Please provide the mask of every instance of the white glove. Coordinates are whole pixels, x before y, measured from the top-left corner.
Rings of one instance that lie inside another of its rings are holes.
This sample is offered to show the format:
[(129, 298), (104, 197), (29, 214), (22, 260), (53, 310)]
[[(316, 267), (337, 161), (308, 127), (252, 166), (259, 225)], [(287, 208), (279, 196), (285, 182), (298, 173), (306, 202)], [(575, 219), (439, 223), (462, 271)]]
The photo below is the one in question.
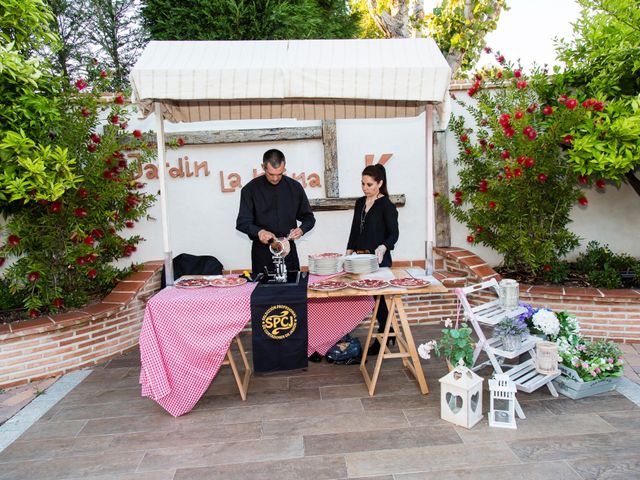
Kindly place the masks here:
[(387, 250), (386, 246), (382, 245), (379, 245), (375, 250), (375, 254), (377, 257), (378, 262), (379, 264), (382, 263), (384, 255)]

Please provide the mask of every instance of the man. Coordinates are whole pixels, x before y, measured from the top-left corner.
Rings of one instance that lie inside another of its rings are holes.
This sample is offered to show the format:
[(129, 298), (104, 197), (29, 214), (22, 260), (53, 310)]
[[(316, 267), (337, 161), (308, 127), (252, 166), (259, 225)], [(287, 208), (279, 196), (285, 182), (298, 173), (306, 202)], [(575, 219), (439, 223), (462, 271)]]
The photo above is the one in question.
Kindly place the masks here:
[[(269, 250), (269, 239), (287, 236), (291, 241), (291, 250), (284, 260), (288, 271), (300, 270), (300, 266), (295, 241), (312, 229), (315, 223), (315, 218), (311, 210), (308, 199), (300, 183), (284, 175), (286, 161), (283, 153), (275, 148), (264, 153), (262, 166), (265, 174), (254, 179), (242, 188), (239, 211), (236, 223), (236, 229), (248, 235), (253, 242), (251, 254), (252, 262), (252, 272), (257, 273), (264, 272), (264, 266), (272, 270), (273, 265), (271, 252)], [(299, 227), (297, 221), (301, 222)]]

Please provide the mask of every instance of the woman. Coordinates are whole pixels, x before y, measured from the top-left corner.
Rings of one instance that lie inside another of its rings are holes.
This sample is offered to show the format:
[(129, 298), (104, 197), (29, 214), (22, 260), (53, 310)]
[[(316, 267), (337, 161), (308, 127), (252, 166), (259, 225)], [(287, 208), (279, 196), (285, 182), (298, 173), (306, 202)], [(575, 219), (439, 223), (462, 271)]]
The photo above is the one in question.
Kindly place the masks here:
[[(394, 247), (399, 237), (398, 222), (398, 213), (394, 204), (389, 200), (385, 168), (379, 164), (368, 166), (363, 170), (361, 184), (364, 195), (356, 201), (351, 229), (347, 246), (346, 254), (350, 256), (353, 252), (364, 253), (373, 253), (377, 255), (379, 266), (384, 267), (391, 267), (392, 263), (390, 252)], [(378, 327), (378, 332), (382, 333), (385, 327), (388, 311), (385, 301), (381, 299), (377, 313)], [(368, 355), (377, 355), (380, 349), (380, 343), (376, 340), (368, 350)], [(390, 336), (389, 340), (392, 344), (396, 339)]]

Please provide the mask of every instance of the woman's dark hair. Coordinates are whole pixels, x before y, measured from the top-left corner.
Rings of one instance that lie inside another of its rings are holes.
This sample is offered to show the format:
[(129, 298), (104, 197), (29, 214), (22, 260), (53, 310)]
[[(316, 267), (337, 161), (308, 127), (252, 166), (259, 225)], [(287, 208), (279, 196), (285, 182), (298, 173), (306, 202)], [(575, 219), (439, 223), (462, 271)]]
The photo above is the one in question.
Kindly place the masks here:
[(387, 187), (387, 182), (386, 171), (383, 165), (379, 164), (371, 165), (364, 168), (362, 172), (362, 176), (369, 176), (377, 182), (383, 182), (380, 188), (380, 193), (388, 197), (389, 195)]

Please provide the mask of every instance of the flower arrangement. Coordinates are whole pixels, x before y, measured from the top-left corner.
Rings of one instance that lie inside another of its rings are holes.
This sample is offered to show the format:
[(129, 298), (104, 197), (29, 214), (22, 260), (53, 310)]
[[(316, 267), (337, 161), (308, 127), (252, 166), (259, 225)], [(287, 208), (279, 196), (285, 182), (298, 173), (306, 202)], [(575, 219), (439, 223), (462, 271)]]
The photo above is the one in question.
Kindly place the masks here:
[(620, 377), (623, 370), (623, 361), (620, 349), (615, 343), (602, 340), (591, 342), (581, 336), (579, 322), (575, 316), (566, 312), (555, 313), (548, 309), (536, 309), (526, 304), (520, 304), (527, 310), (519, 317), (529, 325), (533, 333), (541, 333), (546, 335), (558, 345), (558, 352), (563, 366), (572, 370), (584, 381), (590, 381), (610, 377)]
[(555, 313), (547, 309), (539, 309), (532, 315), (532, 323), (536, 330), (550, 337), (556, 337), (560, 331), (560, 323)]
[(497, 324), (494, 328), (494, 336), (500, 337), (513, 336), (524, 338), (529, 335), (529, 329), (525, 320), (519, 317), (513, 318), (506, 318)]
[(560, 329), (560, 321), (557, 315), (549, 309), (545, 308), (534, 308), (530, 305), (525, 303), (520, 303), (520, 306), (526, 311), (519, 315), (518, 319), (526, 324), (530, 332), (535, 335), (542, 335), (552, 340), (559, 335)]
[(475, 344), (471, 336), (473, 330), (465, 323), (461, 323), (456, 329), (450, 319), (446, 319), (444, 323), (445, 328), (441, 330), (442, 334), (440, 341), (432, 340), (418, 346), (418, 354), (425, 359), (430, 359), (432, 349), (437, 357), (442, 354), (451, 365), (458, 365), (461, 359), (467, 367), (471, 367), (473, 363), (473, 356)]

